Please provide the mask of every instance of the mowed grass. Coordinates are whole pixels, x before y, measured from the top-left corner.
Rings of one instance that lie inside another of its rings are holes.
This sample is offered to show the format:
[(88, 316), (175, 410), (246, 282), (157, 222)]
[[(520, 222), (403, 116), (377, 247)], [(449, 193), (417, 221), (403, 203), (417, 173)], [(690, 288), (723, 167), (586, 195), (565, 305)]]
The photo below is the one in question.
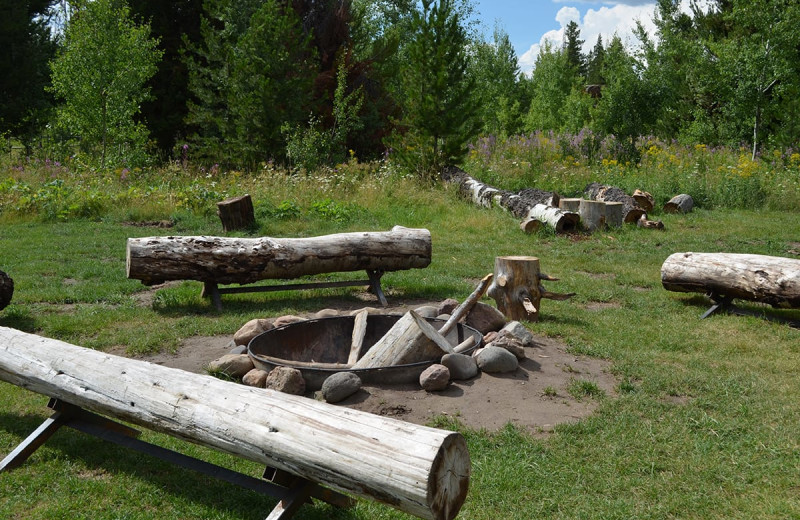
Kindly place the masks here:
[[(576, 385), (575, 391), (600, 402), (596, 414), (579, 422), (558, 426), (552, 435), (538, 438), (510, 426), (498, 432), (469, 431), (451, 419), (441, 418), (435, 426), (460, 430), (467, 439), (472, 460), (471, 488), (459, 519), (599, 518), (800, 518), (800, 330), (767, 319), (722, 314), (698, 320), (709, 304), (702, 296), (666, 292), (660, 286), (660, 266), (671, 253), (686, 251), (753, 253), (797, 258), (800, 224), (797, 213), (702, 209), (688, 215), (662, 215), (665, 232), (628, 227), (588, 235), (558, 236), (548, 232), (525, 236), (514, 219), (501, 211), (475, 208), (445, 187), (422, 187), (410, 180), (396, 180), (391, 187), (355, 186), (326, 206), (327, 194), (291, 190), (256, 193), (258, 228), (238, 236), (306, 236), (358, 230), (387, 230), (396, 225), (430, 228), (433, 238), (433, 261), (427, 269), (388, 273), (383, 282), (391, 300), (465, 298), (478, 279), (493, 269), (494, 256), (537, 255), (545, 272), (561, 280), (544, 283), (553, 291), (578, 293), (568, 302), (543, 301), (541, 322), (529, 325), (534, 333), (559, 338), (574, 352), (609, 359), (620, 384), (612, 397)], [(125, 239), (134, 236), (177, 234), (224, 234), (215, 216), (158, 213), (157, 207), (147, 217), (173, 218), (175, 229), (130, 227), (121, 213), (98, 221), (38, 222), (10, 219), (0, 227), (0, 266), (17, 282), (13, 303), (0, 313), (0, 324), (102, 350), (124, 345), (132, 353), (174, 349), (182, 339), (194, 335), (232, 334), (247, 319), (326, 308), (332, 299), (357, 298), (351, 289), (225, 296), (221, 314), (200, 297), (200, 283), (176, 283), (151, 293), (152, 305), (138, 303), (148, 288), (125, 278)], [(0, 475), (0, 518), (48, 519), (84, 518), (263, 519), (276, 501), (159, 462), (71, 431), (60, 431), (20, 469)], [(47, 416), (46, 398), (0, 382), (0, 454), (7, 454)], [(354, 509), (340, 511), (320, 503), (303, 506), (296, 519), (395, 519), (409, 516), (362, 499)], [(145, 433), (146, 439), (256, 476), (261, 467), (159, 434)], [(741, 305), (769, 316), (800, 320), (800, 311), (778, 311), (752, 304)], [(363, 273), (339, 273), (326, 278), (362, 277)]]

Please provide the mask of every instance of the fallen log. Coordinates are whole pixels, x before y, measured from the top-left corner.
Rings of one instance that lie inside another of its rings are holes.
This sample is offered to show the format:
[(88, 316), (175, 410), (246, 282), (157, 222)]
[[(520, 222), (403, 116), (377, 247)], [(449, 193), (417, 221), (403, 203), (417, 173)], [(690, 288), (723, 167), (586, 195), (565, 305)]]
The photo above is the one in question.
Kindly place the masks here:
[(469, 456), (464, 438), (460, 434), (417, 425), (350, 409), (340, 408), (310, 399), (242, 385), (145, 362), (111, 355), (0, 326), (0, 380), (52, 397), (93, 412), (110, 416), (277, 468), (340, 491), (381, 502), (421, 518), (450, 520), (456, 516), (466, 496), (470, 471)]
[(307, 275), (361, 270), (390, 271), (427, 267), (431, 261), (431, 235), (427, 229), (410, 229), (396, 226), (390, 231), (345, 233), (306, 238), (236, 238), (201, 236), (180, 236), (129, 238), (127, 242), (126, 269), (128, 278), (141, 280), (145, 285), (153, 285), (172, 280), (189, 280), (225, 284), (245, 284), (267, 279), (292, 279)]
[(668, 291), (709, 293), (713, 295), (759, 302), (777, 307), (800, 308), (800, 260), (762, 255), (718, 253), (699, 253), (687, 252), (673, 254), (666, 259), (661, 268), (661, 278), (663, 287)]
[(687, 194), (679, 194), (671, 199), (664, 205), (663, 209), (665, 213), (686, 213), (691, 212), (694, 206), (693, 198)]
[(578, 214), (560, 209), (552, 206), (548, 206), (541, 204), (535, 204), (529, 211), (521, 225), (524, 229), (526, 226), (526, 222), (533, 220), (547, 224), (557, 232), (568, 232), (575, 231), (581, 219)]
[(553, 293), (545, 290), (541, 284), (541, 280), (552, 281), (559, 280), (540, 273), (540, 263), (538, 258), (526, 256), (508, 256), (504, 257), (496, 257), (493, 281), (487, 292), (488, 296), (495, 299), (498, 310), (510, 320), (525, 321), (538, 321), (541, 298), (564, 300), (570, 298), (575, 293), (567, 294)]
[(648, 192), (638, 189), (636, 189), (632, 195), (638, 206), (647, 213), (653, 210), (654, 204), (654, 199), (652, 195)]
[(593, 200), (607, 202), (623, 202), (623, 221), (626, 223), (636, 223), (646, 212), (639, 206), (633, 197), (625, 193), (622, 189), (611, 186), (607, 186), (597, 183), (591, 183), (584, 189), (584, 194), (589, 200)]

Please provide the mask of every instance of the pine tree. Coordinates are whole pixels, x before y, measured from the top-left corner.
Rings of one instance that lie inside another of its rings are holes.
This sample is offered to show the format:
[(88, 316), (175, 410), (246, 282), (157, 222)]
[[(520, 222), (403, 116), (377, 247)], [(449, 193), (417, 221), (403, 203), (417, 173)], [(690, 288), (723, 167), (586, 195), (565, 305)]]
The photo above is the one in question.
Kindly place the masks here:
[(580, 30), (578, 24), (574, 21), (570, 21), (565, 28), (564, 38), (564, 42), (563, 46), (567, 56), (567, 60), (569, 64), (574, 70), (579, 77), (586, 77), (586, 59), (582, 52), (582, 47), (585, 41), (580, 39)]
[(586, 83), (590, 85), (602, 85), (606, 82), (602, 74), (605, 56), (605, 51), (602, 40), (602, 35), (598, 35), (597, 42), (587, 57), (586, 78)]

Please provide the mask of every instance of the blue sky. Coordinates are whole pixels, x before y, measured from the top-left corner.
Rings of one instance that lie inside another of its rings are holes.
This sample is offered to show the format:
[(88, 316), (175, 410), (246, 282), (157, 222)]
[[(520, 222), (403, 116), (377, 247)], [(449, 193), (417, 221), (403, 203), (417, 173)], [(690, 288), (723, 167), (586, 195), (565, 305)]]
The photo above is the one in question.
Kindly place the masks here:
[(655, 0), (598, 1), (594, 0), (473, 0), (486, 34), (490, 39), (496, 20), (506, 30), (519, 58), (521, 68), (527, 73), (531, 70), (540, 46), (548, 39), (560, 44), (564, 26), (571, 20), (577, 21), (581, 30), (581, 38), (585, 40), (586, 51), (597, 42), (598, 35), (602, 35), (603, 41), (607, 43), (615, 32), (633, 44), (632, 33), (636, 20), (640, 19), (648, 29), (652, 30), (652, 16), (655, 6)]

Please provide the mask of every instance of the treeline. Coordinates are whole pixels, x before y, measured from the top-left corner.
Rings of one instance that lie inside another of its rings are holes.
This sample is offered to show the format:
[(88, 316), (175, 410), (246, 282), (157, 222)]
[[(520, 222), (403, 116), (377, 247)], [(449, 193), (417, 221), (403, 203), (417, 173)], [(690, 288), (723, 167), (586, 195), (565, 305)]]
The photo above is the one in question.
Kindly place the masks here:
[(183, 0), (166, 2), (150, 0), (1, 0), (6, 18), (1, 40), (8, 51), (0, 59), (0, 134), (23, 143), (28, 152), (57, 157), (71, 155), (92, 166), (131, 166), (162, 160), (195, 161), (250, 170), (272, 162), (310, 169), (355, 158), (370, 160), (388, 155), (401, 166), (424, 177), (463, 157), (467, 144), (480, 134), (504, 136), (543, 130), (578, 132), (589, 128), (598, 139), (615, 136), (619, 158), (637, 159), (636, 138), (644, 134), (702, 144), (747, 144), (755, 155), (765, 147), (792, 147), (800, 135), (800, 6), (794, 0), (716, 0), (702, 9), (693, 1), (691, 14), (681, 12), (678, 0), (659, 0), (654, 20), (657, 31), (652, 38), (639, 26), (637, 45), (626, 45), (617, 37), (597, 41), (586, 55), (577, 24), (568, 25), (563, 45), (543, 47), (531, 76), (521, 74), (507, 34), (498, 27), (489, 41), (479, 34), (470, 0)]

